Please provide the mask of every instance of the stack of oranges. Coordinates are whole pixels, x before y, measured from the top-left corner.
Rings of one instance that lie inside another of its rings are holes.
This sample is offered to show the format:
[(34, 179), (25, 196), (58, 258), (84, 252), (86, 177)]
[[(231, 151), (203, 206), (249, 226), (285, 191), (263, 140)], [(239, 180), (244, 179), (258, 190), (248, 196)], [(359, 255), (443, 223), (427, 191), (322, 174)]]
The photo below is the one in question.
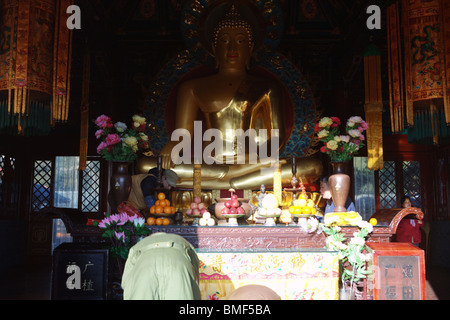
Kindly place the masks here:
[(303, 214), (307, 215), (312, 214), (313, 216), (316, 212), (316, 207), (315, 209), (313, 200), (307, 198), (307, 196), (303, 194), (301, 194), (299, 198), (299, 199), (294, 200), (293, 205), (289, 206), (289, 213), (296, 215), (300, 215)]
[(150, 209), (150, 214), (155, 215), (160, 217), (150, 217), (146, 220), (148, 225), (168, 225), (171, 223), (170, 219), (163, 215), (172, 215), (176, 212), (176, 208), (170, 204), (170, 200), (166, 199), (165, 194), (161, 192), (157, 196), (158, 200), (156, 200), (154, 205)]
[(159, 225), (157, 226), (163, 225), (165, 226), (170, 224), (171, 222), (172, 221), (168, 218), (163, 217), (165, 218), (157, 217), (159, 218), (149, 217), (147, 220), (147, 224), (150, 225)]
[(159, 215), (168, 214), (174, 214), (176, 211), (175, 207), (171, 206), (170, 202), (167, 198), (166, 200), (165, 194), (161, 192), (157, 194), (158, 199), (155, 203), (150, 209), (150, 214), (155, 214)]

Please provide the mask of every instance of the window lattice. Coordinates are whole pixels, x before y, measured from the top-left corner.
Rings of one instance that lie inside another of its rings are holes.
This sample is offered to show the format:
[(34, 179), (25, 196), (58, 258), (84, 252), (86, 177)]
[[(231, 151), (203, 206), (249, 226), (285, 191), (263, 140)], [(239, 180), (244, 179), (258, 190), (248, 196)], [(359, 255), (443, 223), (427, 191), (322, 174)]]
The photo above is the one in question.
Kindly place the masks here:
[(3, 183), (2, 178), (3, 180), (5, 162), (5, 156), (1, 155), (3, 156), (0, 156), (0, 203), (1, 203), (5, 200), (3, 199), (4, 195), (2, 194), (3, 190), (2, 185)]
[(420, 186), (420, 163), (417, 161), (403, 161), (403, 194), (409, 195), (411, 200), (412, 206), (420, 208), (421, 207)]
[[(2, 185), (6, 180), (4, 176), (6, 171), (6, 166), (9, 162), (13, 171), (15, 171), (15, 158), (9, 157), (9, 160), (8, 160), (7, 156), (1, 154), (0, 159), (0, 203), (2, 203), (5, 201), (4, 197), (7, 196), (2, 193), (3, 191)], [(16, 188), (13, 188), (11, 196), (11, 202), (16, 202), (13, 199), (17, 197), (17, 195)]]
[(397, 207), (396, 190), (396, 180), (395, 161), (384, 161), (384, 168), (379, 171), (379, 185), (380, 205), (380, 209), (393, 208)]
[(86, 168), (83, 172), (82, 185), (82, 193), (81, 205), (82, 203), (81, 212), (99, 212), (100, 184), (100, 161), (87, 161)]
[(34, 164), (33, 186), (32, 201), (32, 211), (38, 211), (51, 205), (51, 185), (52, 163), (50, 160), (37, 160)]

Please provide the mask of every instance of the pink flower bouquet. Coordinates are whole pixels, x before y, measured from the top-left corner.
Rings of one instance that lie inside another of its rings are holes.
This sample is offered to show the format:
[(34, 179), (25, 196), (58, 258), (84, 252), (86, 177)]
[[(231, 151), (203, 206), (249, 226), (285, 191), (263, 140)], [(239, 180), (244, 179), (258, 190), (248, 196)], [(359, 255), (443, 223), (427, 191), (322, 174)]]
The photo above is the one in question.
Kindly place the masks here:
[(144, 237), (150, 234), (150, 230), (145, 227), (145, 219), (137, 215), (130, 216), (125, 213), (119, 213), (110, 215), (105, 214), (105, 217), (100, 221), (94, 221), (93, 225), (99, 227), (102, 231), (102, 237), (110, 239), (111, 245), (110, 250), (112, 257), (126, 259), (128, 255), (129, 250), (133, 244), (132, 240), (132, 236), (140, 237)]
[(146, 119), (137, 115), (132, 116), (133, 122), (132, 128), (128, 128), (126, 124), (122, 122), (112, 123), (111, 118), (105, 115), (101, 115), (94, 121), (98, 128), (98, 129), (95, 133), (95, 137), (101, 141), (97, 148), (97, 153), (103, 156), (104, 159), (114, 161), (133, 161), (136, 159), (138, 151), (148, 149), (149, 147), (148, 137), (145, 133), (146, 123)]
[(316, 124), (315, 129), (316, 134), (319, 140), (323, 142), (323, 146), (319, 150), (328, 155), (333, 162), (342, 162), (350, 160), (356, 152), (357, 153), (364, 145), (365, 138), (364, 133), (368, 127), (367, 123), (359, 116), (352, 116), (347, 121), (345, 129), (345, 134), (341, 134), (340, 130), (341, 122), (339, 118), (335, 117), (324, 117)]

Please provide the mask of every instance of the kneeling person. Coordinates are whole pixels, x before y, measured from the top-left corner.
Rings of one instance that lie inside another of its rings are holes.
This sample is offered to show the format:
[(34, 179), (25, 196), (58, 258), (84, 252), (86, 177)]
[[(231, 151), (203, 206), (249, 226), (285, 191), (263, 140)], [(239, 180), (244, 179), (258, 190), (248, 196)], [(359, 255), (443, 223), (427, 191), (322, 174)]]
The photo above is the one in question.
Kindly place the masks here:
[(130, 249), (129, 255), (125, 265), (124, 273), (122, 279), (122, 287), (124, 291), (124, 300), (201, 300), (199, 285), (199, 261), (196, 253), (192, 245), (182, 237), (175, 234), (161, 233), (156, 233), (143, 239)]

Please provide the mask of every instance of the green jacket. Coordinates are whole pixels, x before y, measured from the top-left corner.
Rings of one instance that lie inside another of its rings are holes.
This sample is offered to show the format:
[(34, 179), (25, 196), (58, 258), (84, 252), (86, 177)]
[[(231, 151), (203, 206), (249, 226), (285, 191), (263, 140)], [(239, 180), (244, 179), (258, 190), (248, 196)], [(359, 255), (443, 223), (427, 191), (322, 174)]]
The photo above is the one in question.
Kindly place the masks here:
[(122, 285), (125, 300), (200, 300), (200, 292), (198, 284), (199, 280), (199, 261), (196, 253), (192, 245), (182, 237), (175, 234), (163, 233), (156, 233), (143, 239), (131, 248), (126, 262), (122, 280)]

